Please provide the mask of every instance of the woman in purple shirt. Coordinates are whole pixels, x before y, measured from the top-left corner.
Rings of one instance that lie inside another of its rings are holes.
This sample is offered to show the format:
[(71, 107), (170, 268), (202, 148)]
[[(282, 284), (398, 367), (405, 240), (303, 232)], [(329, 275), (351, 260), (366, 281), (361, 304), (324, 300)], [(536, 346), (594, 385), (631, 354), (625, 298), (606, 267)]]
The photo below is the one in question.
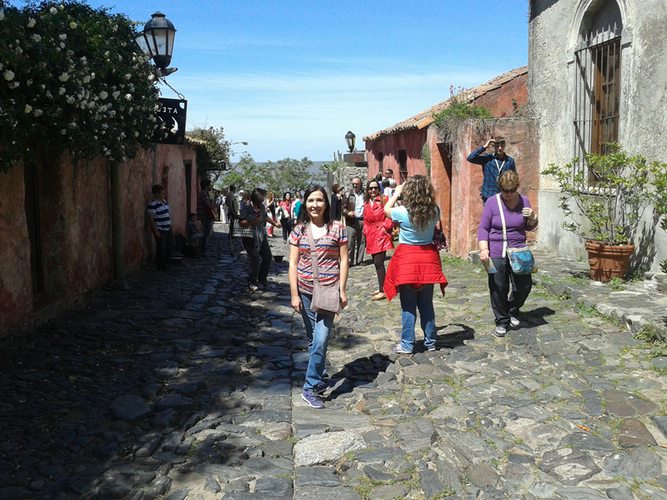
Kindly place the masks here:
[[(526, 246), (526, 232), (535, 229), (538, 223), (536, 215), (533, 211), (527, 198), (517, 192), (519, 185), (519, 177), (515, 171), (506, 171), (501, 174), (498, 182), (501, 192), (491, 197), (485, 204), (478, 230), (478, 245), (481, 261), (486, 264), (491, 260), (496, 269), (496, 273), (489, 273), (488, 280), (492, 308), (495, 318), (496, 327), (493, 333), (497, 337), (504, 337), (509, 326), (518, 327), (520, 323), (518, 318), (519, 310), (527, 298), (532, 288), (532, 279), (530, 275), (520, 275), (512, 272), (506, 254), (506, 248), (521, 248)], [(505, 219), (507, 243), (504, 243), (502, 219), (500, 213), (501, 208)]]

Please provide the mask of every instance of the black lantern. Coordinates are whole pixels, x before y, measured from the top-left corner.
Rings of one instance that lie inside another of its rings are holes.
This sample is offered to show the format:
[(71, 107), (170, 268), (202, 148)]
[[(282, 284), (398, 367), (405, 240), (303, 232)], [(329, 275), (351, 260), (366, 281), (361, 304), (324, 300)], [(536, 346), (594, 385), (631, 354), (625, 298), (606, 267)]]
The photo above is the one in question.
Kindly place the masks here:
[(345, 139), (350, 152), (353, 152), (355, 149), (355, 137), (356, 137), (354, 133), (350, 131), (349, 130), (345, 136)]
[(137, 43), (145, 53), (149, 55), (159, 69), (162, 76), (166, 76), (176, 71), (178, 68), (168, 68), (172, 57), (175, 34), (176, 30), (171, 22), (160, 12), (155, 12), (150, 20), (145, 24), (142, 32), (135, 38)]

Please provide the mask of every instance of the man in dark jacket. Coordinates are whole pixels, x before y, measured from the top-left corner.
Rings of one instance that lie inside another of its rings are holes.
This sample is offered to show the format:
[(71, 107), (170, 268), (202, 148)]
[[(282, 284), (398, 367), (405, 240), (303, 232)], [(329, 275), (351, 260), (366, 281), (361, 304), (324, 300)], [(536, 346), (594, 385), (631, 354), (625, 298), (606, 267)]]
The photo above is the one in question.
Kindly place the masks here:
[[(482, 146), (474, 150), (467, 158), (468, 162), (476, 164), (482, 165), (483, 169), (483, 182), (480, 195), (484, 203), (489, 198), (499, 193), (498, 180), (501, 173), (505, 171), (512, 170), (516, 171), (514, 159), (505, 153), (505, 139), (501, 137), (497, 137), (494, 139), (490, 139)], [(484, 154), (487, 149), (494, 145), (494, 154)]]

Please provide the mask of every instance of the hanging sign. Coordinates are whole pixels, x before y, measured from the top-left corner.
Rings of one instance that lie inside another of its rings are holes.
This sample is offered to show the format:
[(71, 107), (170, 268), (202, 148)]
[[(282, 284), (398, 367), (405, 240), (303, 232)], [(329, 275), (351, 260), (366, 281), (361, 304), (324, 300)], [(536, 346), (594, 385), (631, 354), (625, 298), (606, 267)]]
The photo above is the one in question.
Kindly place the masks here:
[(163, 131), (163, 136), (158, 142), (162, 144), (184, 144), (186, 122), (187, 100), (177, 99), (159, 98), (160, 108), (158, 112), (158, 118), (162, 125)]

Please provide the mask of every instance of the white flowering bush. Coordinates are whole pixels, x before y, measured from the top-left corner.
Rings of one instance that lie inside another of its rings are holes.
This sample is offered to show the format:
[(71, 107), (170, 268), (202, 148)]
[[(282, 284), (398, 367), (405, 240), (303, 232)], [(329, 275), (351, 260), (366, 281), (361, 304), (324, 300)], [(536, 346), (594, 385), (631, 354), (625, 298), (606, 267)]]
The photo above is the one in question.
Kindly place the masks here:
[(132, 22), (123, 15), (111, 14), (105, 9), (94, 9), (83, 3), (74, 1), (30, 3), (24, 7), (3, 7), (0, 0), (0, 124), (0, 170), (5, 170), (17, 162), (37, 159), (45, 154), (52, 158), (67, 150), (76, 158), (89, 158), (102, 155), (117, 163), (135, 155), (137, 148), (149, 146), (154, 140), (158, 131), (158, 93), (155, 69), (135, 42)]

